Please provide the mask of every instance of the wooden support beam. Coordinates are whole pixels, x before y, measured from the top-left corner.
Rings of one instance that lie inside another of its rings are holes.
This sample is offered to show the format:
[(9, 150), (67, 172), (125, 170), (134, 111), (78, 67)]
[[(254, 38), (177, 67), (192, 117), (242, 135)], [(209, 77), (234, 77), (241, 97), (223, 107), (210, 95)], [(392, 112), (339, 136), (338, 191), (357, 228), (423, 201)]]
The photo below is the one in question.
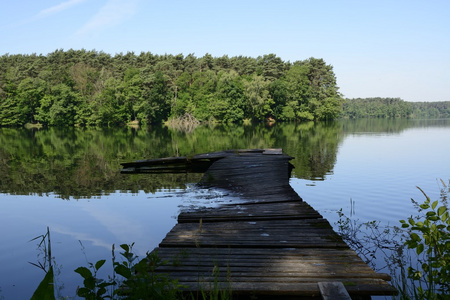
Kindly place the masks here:
[(323, 300), (351, 300), (351, 298), (344, 286), (342, 282), (318, 282), (319, 289)]

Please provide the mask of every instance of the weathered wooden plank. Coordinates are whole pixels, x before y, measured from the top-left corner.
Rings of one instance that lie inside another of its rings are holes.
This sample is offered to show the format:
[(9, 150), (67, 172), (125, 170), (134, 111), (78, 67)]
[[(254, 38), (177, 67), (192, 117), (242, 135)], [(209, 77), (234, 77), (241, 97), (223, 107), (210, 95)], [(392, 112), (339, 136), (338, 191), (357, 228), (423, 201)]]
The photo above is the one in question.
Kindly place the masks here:
[[(316, 282), (300, 283), (302, 284), (281, 282), (276, 284), (269, 284), (266, 282), (218, 282), (217, 285), (223, 289), (228, 289), (232, 291), (234, 295), (243, 295), (256, 294), (260, 296), (267, 296), (276, 297), (276, 299), (287, 296), (316, 297), (320, 296), (320, 291)], [(375, 293), (378, 295), (392, 295), (395, 291), (387, 285), (375, 284), (363, 284), (364, 290), (361, 290), (356, 286), (349, 285), (345, 287), (351, 295), (356, 296), (371, 295), (371, 293)], [(188, 290), (193, 291), (209, 290), (214, 288), (210, 280), (197, 280), (197, 282), (186, 283), (184, 284)]]
[(297, 261), (316, 263), (320, 263), (324, 261), (337, 261), (354, 262), (362, 263), (361, 259), (352, 251), (345, 248), (341, 249), (336, 249), (324, 248), (320, 249), (298, 248), (280, 248), (275, 251), (271, 248), (215, 248), (211, 249), (201, 248), (165, 248), (157, 254), (163, 259), (171, 261), (192, 261), (197, 262), (200, 256), (202, 261), (209, 262), (213, 261), (216, 262), (218, 258), (222, 258), (227, 261), (234, 259), (245, 261), (254, 261), (258, 262), (275, 261), (279, 260), (284, 262)]
[[(249, 245), (259, 244), (264, 245), (280, 244), (278, 247), (286, 248), (285, 244), (302, 246), (326, 243), (336, 246), (346, 246), (340, 237), (330, 228), (322, 228), (318, 226), (314, 227), (312, 223), (310, 226), (300, 226), (296, 227), (290, 226), (283, 228), (281, 226), (273, 227), (269, 225), (263, 226), (257, 222), (230, 222), (221, 228), (221, 223), (206, 223), (198, 224), (188, 223), (188, 226), (184, 223), (177, 224), (166, 236), (160, 246), (167, 246), (171, 243), (190, 244), (195, 244), (196, 247), (201, 247), (207, 245), (227, 245), (231, 246), (246, 243)], [(268, 223), (268, 221), (262, 221), (259, 223)]]
[[(348, 248), (344, 249), (321, 249), (317, 250), (307, 249), (283, 248), (276, 251), (272, 249), (267, 249), (263, 248), (249, 250), (245, 248), (224, 249), (220, 248), (214, 249), (189, 248), (169, 249), (164, 249), (164, 253), (168, 255), (178, 255), (176, 254), (187, 256), (192, 253), (198, 255), (228, 255), (237, 254), (241, 255), (246, 254), (254, 256), (254, 255), (258, 255), (266, 257), (277, 257), (279, 258), (289, 256), (307, 257), (312, 256), (320, 257), (327, 256), (335, 256), (350, 257), (348, 256), (358, 257), (354, 251)], [(154, 251), (157, 251), (160, 257), (163, 253), (161, 248), (155, 248)]]
[(253, 221), (276, 220), (295, 220), (316, 218), (320, 218), (322, 215), (311, 212), (311, 213), (298, 214), (280, 215), (255, 215), (251, 213), (236, 215), (204, 214), (180, 214), (178, 218), (178, 223), (198, 223), (201, 219), (203, 223), (208, 222), (221, 222), (244, 221)]
[[(328, 229), (314, 229), (308, 228), (300, 232), (296, 232), (291, 234), (288, 234), (280, 229), (280, 230), (275, 231), (268, 228), (263, 231), (256, 230), (252, 231), (240, 231), (238, 230), (225, 232), (221, 230), (216, 231), (208, 230), (201, 230), (192, 232), (180, 231), (172, 231), (167, 234), (166, 238), (171, 239), (200, 238), (204, 239), (207, 238), (222, 238), (226, 239), (231, 238), (235, 238), (238, 240), (242, 239), (251, 241), (252, 240), (266, 240), (264, 241), (273, 240), (293, 239), (306, 238), (321, 238), (339, 240), (334, 238), (332, 230)], [(239, 234), (239, 237), (235, 236)]]
[[(283, 270), (279, 270), (279, 266), (269, 264), (266, 266), (254, 265), (250, 264), (245, 266), (221, 265), (217, 264), (204, 266), (199, 263), (198, 265), (189, 265), (165, 266), (161, 267), (160, 271), (169, 272), (176, 272), (177, 274), (188, 273), (188, 272), (193, 276), (193, 280), (201, 274), (206, 275), (210, 274), (214, 268), (221, 268), (224, 274), (230, 273), (231, 276), (248, 277), (284, 277), (323, 278), (346, 278), (352, 280), (358, 278), (372, 279), (376, 278), (381, 279), (385, 277), (372, 275), (373, 270), (368, 270), (362, 266), (355, 266), (347, 269), (344, 264), (339, 264), (326, 266), (322, 266), (318, 264), (313, 265), (309, 264), (297, 264), (293, 265), (283, 264)], [(249, 270), (249, 268), (254, 268), (254, 270)]]
[(165, 248), (155, 250), (162, 259), (168, 262), (163, 268), (165, 271), (176, 272), (180, 275), (191, 272), (193, 278), (199, 275), (206, 276), (215, 268), (220, 268), (225, 274), (229, 273), (234, 277), (270, 277), (279, 278), (283, 277), (302, 278), (346, 278), (351, 281), (358, 278), (391, 280), (388, 275), (376, 273), (369, 267), (352, 251), (347, 248), (342, 250), (320, 249), (276, 249), (278, 250), (257, 248), (222, 248), (204, 249), (200, 248), (182, 249), (173, 249)]
[[(233, 257), (229, 256), (222, 261), (215, 260), (215, 261), (204, 259), (200, 261), (197, 257), (189, 258), (184, 258), (176, 257), (166, 258), (165, 260), (172, 263), (176, 266), (200, 266), (223, 265), (228, 267), (235, 266), (243, 266), (247, 267), (250, 266), (254, 267), (258, 266), (265, 267), (278, 264), (294, 266), (311, 266), (315, 272), (319, 269), (318, 266), (324, 266), (324, 263), (333, 267), (337, 266), (341, 268), (343, 264), (346, 269), (349, 263), (354, 264), (353, 268), (363, 268), (369, 272), (373, 271), (356, 259), (351, 259), (343, 260), (330, 257), (325, 259), (303, 258), (301, 262), (298, 261), (299, 258), (287, 258), (283, 260), (254, 258), (254, 259), (236, 256)], [(386, 275), (376, 275), (377, 278), (386, 278)]]
[(266, 283), (266, 284), (289, 283), (299, 284), (306, 283), (317, 283), (320, 279), (343, 282), (343, 284), (347, 286), (358, 285), (368, 285), (385, 287), (388, 285), (384, 280), (376, 278), (363, 278), (339, 277), (337, 276), (325, 278), (322, 273), (322, 277), (316, 276), (306, 277), (308, 276), (300, 277), (295, 275), (297, 274), (289, 275), (291, 273), (286, 273), (285, 276), (249, 276), (245, 275), (240, 277), (229, 274), (228, 275), (227, 270), (219, 271), (218, 274), (210, 272), (200, 273), (194, 278), (190, 272), (185, 274), (181, 273), (166, 273), (170, 276), (175, 278), (174, 274), (180, 282), (189, 283), (195, 283), (200, 278), (204, 280), (217, 280), (223, 282), (227, 281), (232, 282)]
[(264, 203), (249, 205), (224, 205), (218, 208), (211, 208), (199, 209), (195, 211), (189, 211), (180, 213), (178, 217), (179, 223), (194, 222), (199, 222), (201, 218), (203, 222), (233, 221), (244, 220), (250, 221), (261, 220), (275, 220), (310, 219), (323, 219), (320, 214), (307, 204), (301, 201), (296, 202)]
[[(226, 230), (236, 230), (236, 226), (240, 230), (244, 231), (247, 230), (256, 230), (254, 229), (262, 230), (266, 228), (272, 228), (273, 230), (280, 229), (286, 231), (298, 229), (303, 230), (307, 228), (316, 229), (333, 229), (326, 219), (320, 218), (302, 218), (300, 219), (290, 219), (266, 220), (244, 221), (237, 220), (223, 223), (219, 222), (214, 222), (208, 223), (207, 228), (210, 228)], [(197, 222), (181, 223), (178, 224), (178, 228), (189, 231), (203, 229), (203, 219), (202, 222), (198, 221)]]

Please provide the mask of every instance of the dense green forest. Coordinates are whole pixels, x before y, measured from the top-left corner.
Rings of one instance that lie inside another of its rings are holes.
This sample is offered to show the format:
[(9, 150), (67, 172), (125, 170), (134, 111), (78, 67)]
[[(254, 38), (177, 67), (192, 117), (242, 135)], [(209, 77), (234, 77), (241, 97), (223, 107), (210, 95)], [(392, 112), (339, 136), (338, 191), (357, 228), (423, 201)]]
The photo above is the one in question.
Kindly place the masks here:
[(322, 59), (311, 58), (291, 63), (282, 60), (273, 53), (256, 58), (244, 57), (213, 57), (207, 54), (199, 59), (193, 55), (155, 55), (148, 52), (110, 55), (103, 52), (80, 50), (58, 50), (47, 55), (4, 55), (0, 57), (0, 126), (20, 126), (30, 122), (53, 126), (107, 126), (124, 124), (135, 120), (142, 124), (160, 123), (171, 118), (181, 118), (188, 116), (202, 122), (241, 122), (245, 120), (321, 120), (334, 119), (340, 115), (343, 101), (339, 93), (333, 68)]
[(358, 98), (356, 99), (345, 99), (344, 102), (341, 117), (352, 119), (363, 118), (443, 118), (450, 118), (450, 102), (407, 102), (397, 98)]
[(340, 118), (450, 118), (450, 102), (416, 103), (406, 102), (398, 98), (343, 99), (338, 89), (333, 68), (322, 59), (311, 58), (301, 61), (285, 62), (272, 53), (255, 58), (241, 56), (235, 57), (213, 57), (207, 54), (199, 58), (193, 55), (155, 55), (148, 52), (111, 55), (103, 52), (80, 50), (58, 50), (46, 55), (4, 55), (0, 57), (0, 126), (21, 126), (28, 123), (55, 126), (113, 126), (133, 122), (143, 124), (161, 123), (167, 120), (188, 120), (199, 122), (239, 123), (245, 120), (254, 121), (272, 120), (283, 121), (316, 121)]

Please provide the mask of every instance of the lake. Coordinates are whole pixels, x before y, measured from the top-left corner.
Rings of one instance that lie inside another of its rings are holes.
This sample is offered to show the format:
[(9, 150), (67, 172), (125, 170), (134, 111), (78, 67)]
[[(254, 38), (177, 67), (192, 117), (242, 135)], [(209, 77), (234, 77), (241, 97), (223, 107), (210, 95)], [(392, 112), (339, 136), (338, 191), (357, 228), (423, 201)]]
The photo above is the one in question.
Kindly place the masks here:
[[(224, 191), (212, 189), (201, 190), (195, 186), (202, 174), (120, 175), (120, 163), (139, 159), (189, 155), (228, 149), (263, 148), (283, 148), (284, 152), (294, 157), (291, 185), (302, 198), (316, 209), (335, 226), (340, 208), (348, 216), (363, 222), (377, 220), (385, 224), (395, 225), (415, 212), (410, 199), (421, 201), (425, 198), (415, 186), (420, 187), (434, 200), (439, 198), (440, 178), (448, 183), (450, 176), (450, 120), (364, 120), (323, 123), (284, 124), (245, 126), (202, 126), (185, 130), (170, 129), (162, 126), (146, 128), (116, 128), (106, 129), (52, 128), (36, 131), (24, 129), (0, 128), (0, 238), (0, 299), (29, 299), (45, 273), (28, 262), (37, 263), (43, 256), (33, 238), (46, 233), (48, 225), (51, 234), (52, 252), (56, 266), (57, 294), (62, 297), (75, 298), (76, 288), (83, 280), (73, 269), (101, 259), (111, 260), (111, 244), (135, 243), (134, 252), (141, 256), (158, 245), (167, 233), (175, 224), (178, 213), (186, 207), (206, 206), (219, 204)], [(112, 272), (108, 262), (99, 276), (105, 278)]]

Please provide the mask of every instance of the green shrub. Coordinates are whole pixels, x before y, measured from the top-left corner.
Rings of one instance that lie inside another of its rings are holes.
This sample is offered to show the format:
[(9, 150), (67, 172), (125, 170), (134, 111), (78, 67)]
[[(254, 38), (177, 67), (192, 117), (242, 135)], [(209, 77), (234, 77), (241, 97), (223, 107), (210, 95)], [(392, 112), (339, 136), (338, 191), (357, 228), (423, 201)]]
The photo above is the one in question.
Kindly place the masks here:
[(417, 217), (409, 217), (406, 221), (401, 219), (402, 228), (407, 229), (405, 245), (410, 249), (415, 249), (418, 258), (416, 266), (410, 265), (407, 270), (407, 277), (417, 282), (416, 291), (416, 296), (420, 299), (436, 299), (450, 294), (450, 216), (448, 207), (445, 198), (431, 202), (430, 198), (419, 188), (424, 195), (426, 199), (422, 204), (415, 203), (418, 208), (421, 215)]
[[(156, 268), (167, 263), (159, 258), (156, 251), (151, 252), (147, 252), (146, 257), (140, 261), (138, 256), (134, 254), (132, 250), (134, 243), (130, 245), (124, 244), (120, 245), (123, 251), (119, 253), (122, 257), (122, 262), (116, 262), (114, 254), (114, 244), (113, 247), (113, 259), (114, 275), (107, 280), (97, 278), (97, 274), (99, 270), (104, 264), (106, 260), (99, 260), (95, 264), (89, 263), (89, 268), (83, 267), (79, 267), (75, 271), (83, 277), (84, 286), (77, 289), (77, 295), (88, 300), (113, 299), (176, 299), (182, 286), (178, 284), (178, 280), (170, 279), (167, 274), (155, 273)], [(113, 287), (113, 291), (108, 294), (107, 287)], [(120, 279), (116, 278), (116, 275), (121, 275)]]
[(385, 261), (385, 266), (380, 268), (378, 259), (377, 271), (388, 269), (392, 278), (392, 283), (399, 291), (398, 299), (450, 299), (450, 249), (450, 213), (447, 202), (450, 191), (449, 185), (441, 180), (441, 188), (440, 199), (432, 202), (425, 192), (419, 188), (425, 198), (424, 202), (420, 203), (412, 199), (413, 204), (418, 212), (418, 216), (411, 216), (405, 220), (400, 220), (401, 228), (394, 226), (382, 226), (379, 221), (361, 223), (356, 220), (352, 220), (339, 211), (338, 232), (351, 248), (355, 250), (361, 258), (373, 267), (375, 267), (374, 261), (381, 256)]

